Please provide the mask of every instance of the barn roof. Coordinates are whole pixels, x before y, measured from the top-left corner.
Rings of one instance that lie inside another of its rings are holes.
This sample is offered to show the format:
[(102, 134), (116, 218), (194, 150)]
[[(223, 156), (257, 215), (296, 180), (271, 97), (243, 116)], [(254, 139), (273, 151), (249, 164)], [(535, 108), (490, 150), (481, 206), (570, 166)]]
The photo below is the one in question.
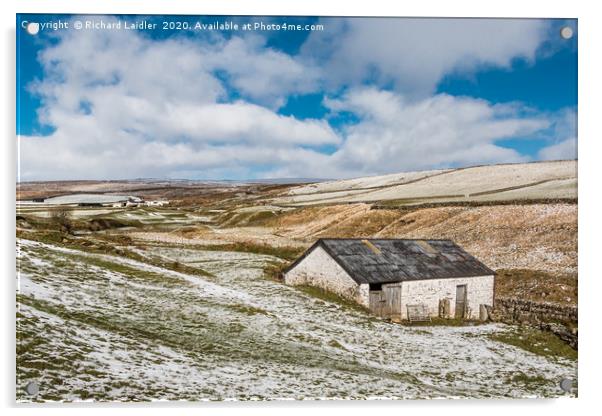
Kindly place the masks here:
[(451, 240), (420, 240), (398, 239), (320, 239), (285, 271), (293, 268), (318, 246), (320, 246), (359, 284), (372, 283), (388, 283), (412, 280), (418, 280), (491, 275), (496, 273), (490, 269)]

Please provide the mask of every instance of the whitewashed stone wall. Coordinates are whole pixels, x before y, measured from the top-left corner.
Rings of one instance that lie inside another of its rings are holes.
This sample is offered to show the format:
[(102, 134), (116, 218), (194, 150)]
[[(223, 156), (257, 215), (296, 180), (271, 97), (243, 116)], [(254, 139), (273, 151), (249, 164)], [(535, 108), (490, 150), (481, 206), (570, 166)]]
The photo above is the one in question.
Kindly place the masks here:
[(467, 297), (468, 305), (467, 318), (472, 319), (479, 319), (479, 307), (481, 304), (488, 305), (493, 305), (494, 287), (494, 276), (489, 276), (458, 278), (435, 279), (412, 281), (406, 281), (402, 283), (401, 307), (402, 319), (407, 319), (407, 304), (423, 304), (427, 305), (432, 316), (438, 316), (439, 300), (447, 297), (450, 301), (450, 311), (452, 318), (455, 314), (456, 286), (465, 284), (467, 287)]
[(361, 284), (359, 287), (359, 303), (367, 308), (369, 308), (369, 284)]
[(323, 248), (318, 246), (293, 268), (284, 274), (284, 280), (286, 284), (297, 285), (312, 285), (330, 291), (367, 307), (369, 303), (369, 289), (368, 285), (358, 285), (337, 262), (333, 260)]

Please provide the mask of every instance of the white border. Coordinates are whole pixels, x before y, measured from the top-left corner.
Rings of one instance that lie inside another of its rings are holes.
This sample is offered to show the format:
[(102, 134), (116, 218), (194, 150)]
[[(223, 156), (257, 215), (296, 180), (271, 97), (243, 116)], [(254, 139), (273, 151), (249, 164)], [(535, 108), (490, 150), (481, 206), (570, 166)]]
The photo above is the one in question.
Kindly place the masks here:
[[(340, 411), (350, 414), (377, 412), (498, 415), (524, 411), (564, 415), (581, 413), (597, 406), (600, 366), (600, 327), (601, 311), (598, 307), (602, 278), (598, 259), (601, 209), (599, 161), (602, 137), (599, 125), (601, 109), (597, 99), (602, 96), (600, 76), (602, 69), (600, 55), (602, 26), (593, 2), (560, 1), (530, 2), (523, 0), (504, 0), (496, 3), (470, 0), (424, 0), (395, 4), (390, 0), (367, 0), (363, 2), (316, 0), (255, 0), (170, 0), (89, 0), (76, 2), (65, 0), (16, 0), (2, 2), (3, 49), (1, 70), (4, 96), (0, 99), (2, 123), (5, 134), (2, 141), (3, 164), (1, 217), (3, 279), (2, 360), (2, 405), (9, 408), (9, 414), (28, 414), (40, 409), (46, 414), (59, 415), (84, 412), (95, 414), (110, 412), (116, 414), (141, 413), (155, 415), (175, 412), (167, 408), (178, 406), (177, 412), (236, 414), (242, 412), (259, 415), (323, 413)], [(205, 403), (194, 406), (175, 403), (160, 403), (152, 405), (88, 406), (84, 409), (69, 405), (39, 409), (14, 406), (14, 257), (15, 139), (15, 106), (14, 29), (16, 12), (45, 13), (89, 13), (268, 15), (418, 16), (517, 17), (570, 17), (579, 19), (579, 272), (580, 301), (579, 399), (534, 400), (383, 402)]]
[(457, 0), (452, 2), (440, 0), (428, 0), (398, 4), (384, 0), (357, 1), (329, 0), (287, 0), (206, 0), (193, 4), (188, 0), (92, 0), (77, 2), (62, 0), (21, 0), (16, 2), (18, 11), (22, 13), (88, 13), (179, 14), (263, 15), (286, 15), (377, 16), (482, 17), (577, 17), (585, 7), (575, 2), (547, 1), (544, 7), (519, 0), (507, 0), (493, 4), (485, 4), (481, 1), (471, 0)]

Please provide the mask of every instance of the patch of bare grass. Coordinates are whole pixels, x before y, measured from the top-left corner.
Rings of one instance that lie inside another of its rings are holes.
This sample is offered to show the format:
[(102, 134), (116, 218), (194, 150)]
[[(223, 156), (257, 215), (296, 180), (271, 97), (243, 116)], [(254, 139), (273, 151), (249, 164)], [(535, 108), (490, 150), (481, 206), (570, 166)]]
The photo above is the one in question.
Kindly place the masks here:
[(553, 274), (538, 270), (520, 269), (501, 269), (497, 270), (496, 281), (496, 297), (504, 297), (528, 300), (539, 302), (550, 302), (560, 304), (577, 305), (578, 287), (577, 276), (566, 274)]
[(268, 255), (277, 257), (286, 260), (293, 260), (300, 256), (304, 251), (304, 249), (299, 247), (277, 246), (271, 246), (266, 244), (262, 244), (250, 242), (235, 242), (226, 244), (206, 245), (202, 246), (202, 249), (206, 250), (225, 251), (231, 251), (249, 253)]
[(509, 331), (500, 333), (495, 333), (488, 335), (490, 339), (517, 347), (534, 354), (552, 358), (563, 358), (573, 360), (577, 360), (578, 352), (553, 333), (526, 326), (518, 326)]

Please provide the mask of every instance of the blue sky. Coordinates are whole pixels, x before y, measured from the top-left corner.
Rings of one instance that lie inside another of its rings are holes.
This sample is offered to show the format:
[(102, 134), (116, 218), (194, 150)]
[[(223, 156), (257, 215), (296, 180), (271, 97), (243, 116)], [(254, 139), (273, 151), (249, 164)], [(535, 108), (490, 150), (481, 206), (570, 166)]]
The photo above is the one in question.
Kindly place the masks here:
[[(332, 18), (302, 17), (114, 16), (17, 15), (17, 133), (20, 137), (20, 176), (22, 180), (156, 178), (241, 179), (268, 177), (349, 177), (478, 164), (576, 158), (577, 70), (577, 20)], [(310, 25), (323, 25), (323, 30), (215, 30), (161, 30), (162, 22), (185, 22), (189, 25), (232, 22), (241, 26), (248, 23)], [(74, 30), (73, 22), (156, 23), (156, 30)], [(69, 22), (70, 29), (43, 29), (33, 36), (22, 28), (24, 22)], [(560, 37), (560, 28), (570, 25), (575, 35), (569, 40)]]

